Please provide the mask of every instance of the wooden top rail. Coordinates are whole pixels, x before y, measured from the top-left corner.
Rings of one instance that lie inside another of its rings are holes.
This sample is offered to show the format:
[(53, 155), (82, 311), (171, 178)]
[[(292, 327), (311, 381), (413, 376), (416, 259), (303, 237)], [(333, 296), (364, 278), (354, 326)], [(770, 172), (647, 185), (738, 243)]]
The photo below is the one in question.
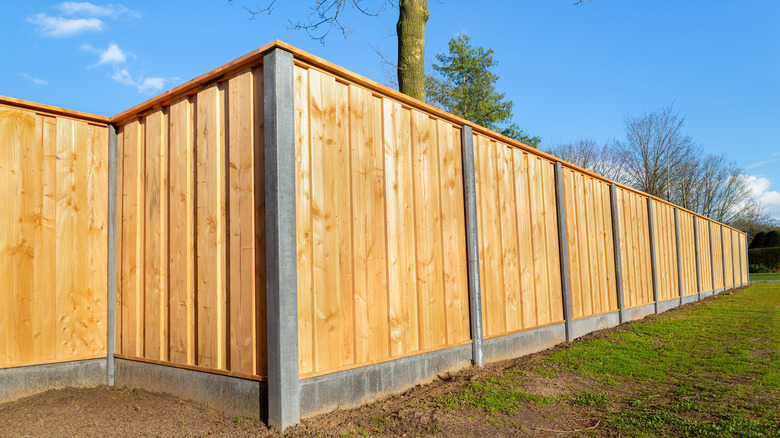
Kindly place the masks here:
[(4, 96), (0, 96), (0, 104), (22, 108), (50, 115), (67, 117), (86, 121), (104, 126), (105, 126), (109, 123), (109, 119), (106, 117), (61, 108), (14, 98)]

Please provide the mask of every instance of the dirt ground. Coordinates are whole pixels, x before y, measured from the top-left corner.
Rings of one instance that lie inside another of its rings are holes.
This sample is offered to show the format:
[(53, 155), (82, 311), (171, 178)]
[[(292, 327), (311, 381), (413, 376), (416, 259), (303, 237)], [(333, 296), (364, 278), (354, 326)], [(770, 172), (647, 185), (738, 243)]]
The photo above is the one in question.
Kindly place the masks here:
[[(547, 436), (577, 429), (588, 435), (609, 436), (598, 432), (588, 414), (588, 408), (576, 411), (561, 405), (538, 406), (530, 404), (516, 413), (511, 420), (500, 424), (490, 422), (483, 411), (459, 411), (455, 414), (433, 407), (437, 398), (465, 387), (476, 379), (499, 374), (508, 369), (525, 369), (532, 378), (526, 391), (543, 396), (553, 396), (579, 389), (586, 390), (593, 382), (574, 375), (548, 379), (533, 371), (534, 365), (553, 349), (530, 356), (491, 364), (483, 368), (469, 368), (453, 374), (439, 376), (433, 383), (417, 386), (405, 392), (356, 409), (338, 411), (305, 420), (299, 425), (286, 431), (286, 437), (404, 436), (412, 437), (425, 436), (463, 437), (484, 436)], [(282, 436), (267, 429), (263, 422), (255, 419), (231, 417), (211, 408), (166, 394), (101, 386), (84, 389), (71, 388), (54, 390), (0, 405), (0, 437), (139, 437), (213, 437)], [(607, 332), (602, 330), (583, 339)], [(486, 421), (473, 421), (483, 417)]]
[[(518, 370), (526, 375), (520, 391), (545, 397), (605, 390), (610, 400), (622, 400), (629, 396), (641, 398), (648, 387), (638, 388), (622, 384), (606, 387), (586, 377), (559, 371), (554, 379), (546, 377), (541, 364), (552, 351), (563, 347), (559, 346), (533, 355), (491, 364), (483, 368), (472, 367), (453, 374), (441, 375), (432, 383), (411, 388), (405, 392), (356, 409), (338, 411), (307, 419), (284, 433), (288, 437), (329, 437), (390, 436), (413, 437), (429, 436), (446, 437), (513, 436), (543, 437), (554, 436), (619, 436), (597, 422), (597, 409), (586, 405), (580, 406), (559, 402), (547, 403), (526, 403), (511, 415), (492, 416), (480, 409), (464, 408), (456, 410), (436, 408), (436, 403), (444, 395), (462, 390), (478, 379), (502, 375), (508, 370)], [(13, 402), (0, 405), (0, 437), (62, 437), (145, 436), (153, 437), (226, 436), (282, 436), (270, 430), (259, 420), (231, 417), (210, 408), (169, 395), (118, 388), (98, 388), (53, 390)], [(613, 331), (626, 330), (633, 322), (585, 336), (574, 342), (583, 342)], [(660, 315), (649, 316), (644, 321), (660, 318), (675, 318), (679, 308)], [(694, 303), (683, 307), (700, 305)]]

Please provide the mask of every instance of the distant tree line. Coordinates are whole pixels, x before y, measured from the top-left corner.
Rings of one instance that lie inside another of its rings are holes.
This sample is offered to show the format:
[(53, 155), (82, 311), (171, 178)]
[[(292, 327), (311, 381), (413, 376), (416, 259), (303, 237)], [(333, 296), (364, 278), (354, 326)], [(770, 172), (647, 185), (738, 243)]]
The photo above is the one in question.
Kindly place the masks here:
[(702, 147), (683, 131), (685, 118), (676, 113), (671, 105), (661, 109), (625, 119), (625, 137), (605, 144), (600, 144), (592, 140), (584, 139), (558, 144), (550, 150), (553, 155), (618, 182), (671, 202), (689, 210), (735, 227), (748, 233), (748, 238), (752, 238), (756, 233), (778, 228), (778, 224), (753, 197), (750, 189), (748, 177), (742, 168), (724, 156), (705, 153)]

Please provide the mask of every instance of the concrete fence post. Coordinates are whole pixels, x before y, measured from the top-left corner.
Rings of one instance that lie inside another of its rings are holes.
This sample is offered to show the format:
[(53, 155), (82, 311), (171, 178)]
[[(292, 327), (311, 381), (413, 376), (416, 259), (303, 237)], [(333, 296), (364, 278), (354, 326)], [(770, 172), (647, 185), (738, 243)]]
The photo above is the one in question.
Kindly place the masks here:
[(481, 304), (481, 292), (479, 258), (479, 248), (474, 160), (473, 139), (471, 126), (463, 126), (461, 130), (461, 141), (465, 210), (467, 261), (470, 322), (472, 341), (472, 362), (478, 366), (484, 366), (483, 344), (483, 330)]
[(675, 207), (674, 210), (675, 228), (676, 248), (678, 279), (678, 285), (680, 301), (680, 305), (682, 305), (682, 299), (684, 295), (682, 258), (681, 243), (681, 236), (679, 220), (679, 212), (678, 207)]
[(710, 251), (711, 279), (712, 289), (712, 294), (714, 294), (716, 289), (715, 284), (715, 276), (714, 265), (715, 267), (714, 258), (714, 246), (712, 234), (712, 222), (708, 219), (709, 241)]
[(723, 289), (721, 290), (725, 291), (726, 289), (726, 266), (725, 245), (723, 227), (722, 225), (720, 226), (721, 242), (722, 265)]
[(655, 310), (655, 314), (659, 313), (658, 283), (657, 274), (657, 261), (654, 226), (653, 203), (653, 199), (648, 196), (647, 201), (650, 245), (651, 259), (651, 266), (653, 295)]
[(557, 215), (559, 251), (561, 274), (562, 297), (565, 322), (565, 334), (567, 343), (572, 341), (572, 333), (571, 329), (572, 321), (572, 314), (569, 264), (567, 240), (565, 201), (565, 196), (562, 169), (562, 164), (559, 162), (555, 162), (555, 186)]
[(702, 285), (701, 273), (700, 256), (699, 252), (700, 250), (700, 240), (698, 228), (698, 218), (694, 214), (693, 218), (694, 238), (695, 252), (694, 250), (695, 258), (696, 277), (697, 291), (697, 299), (701, 301)]
[(618, 306), (619, 310), (619, 320), (620, 324), (625, 323), (625, 310), (622, 271), (622, 264), (620, 246), (619, 217), (616, 193), (616, 184), (610, 183), (610, 198), (612, 222), (613, 248), (615, 264), (615, 276)]
[(268, 424), (280, 431), (300, 421), (300, 390), (298, 356), (296, 229), (295, 190), (294, 109), (293, 55), (289, 52), (276, 48), (264, 56), (263, 66), (264, 94), (264, 121), (266, 238), (267, 305), (268, 393)]
[(116, 348), (116, 271), (117, 219), (117, 143), (117, 127), (111, 123), (108, 127), (108, 207), (107, 276), (107, 350), (106, 383), (109, 387), (114, 385), (115, 375), (115, 364), (114, 355)]

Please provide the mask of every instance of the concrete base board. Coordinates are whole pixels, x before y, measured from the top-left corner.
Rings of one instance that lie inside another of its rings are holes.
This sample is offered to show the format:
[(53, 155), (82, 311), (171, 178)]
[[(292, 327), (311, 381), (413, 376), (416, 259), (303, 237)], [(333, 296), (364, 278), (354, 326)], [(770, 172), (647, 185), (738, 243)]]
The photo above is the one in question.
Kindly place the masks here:
[(714, 290), (712, 294), (715, 295), (725, 291), (727, 289), (723, 288), (722, 289), (718, 289)]
[(693, 295), (685, 296), (682, 298), (682, 304), (685, 304), (693, 302), (698, 300), (698, 295), (696, 294)]
[(300, 414), (303, 418), (335, 410), (360, 406), (390, 394), (398, 393), (419, 384), (428, 383), (441, 373), (457, 371), (471, 365), (472, 353), (472, 344), (460, 346), (421, 354), (357, 368), (300, 380)]
[(518, 357), (541, 351), (566, 341), (564, 323), (553, 325), (516, 333), (504, 336), (488, 339), (483, 342), (483, 350), (485, 361), (490, 362)]
[(0, 369), (0, 403), (12, 401), (49, 390), (67, 387), (94, 387), (106, 383), (106, 358), (48, 364), (44, 364)]
[(263, 382), (173, 367), (116, 358), (115, 383), (119, 387), (138, 388), (153, 392), (163, 392), (200, 403), (222, 411), (229, 415), (265, 420), (267, 416), (267, 383)]
[(614, 312), (612, 313), (604, 314), (580, 319), (572, 321), (570, 331), (573, 340), (575, 339), (598, 330), (610, 328), (619, 325), (619, 312)]
[(651, 303), (646, 305), (630, 308), (624, 310), (625, 322), (641, 319), (651, 314), (655, 314), (655, 304)]
[(680, 305), (680, 297), (665, 301), (663, 301), (658, 303), (659, 313), (662, 313)]
[(707, 291), (709, 292), (702, 292), (701, 295), (702, 299), (709, 297), (713, 295), (713, 292), (711, 291)]

